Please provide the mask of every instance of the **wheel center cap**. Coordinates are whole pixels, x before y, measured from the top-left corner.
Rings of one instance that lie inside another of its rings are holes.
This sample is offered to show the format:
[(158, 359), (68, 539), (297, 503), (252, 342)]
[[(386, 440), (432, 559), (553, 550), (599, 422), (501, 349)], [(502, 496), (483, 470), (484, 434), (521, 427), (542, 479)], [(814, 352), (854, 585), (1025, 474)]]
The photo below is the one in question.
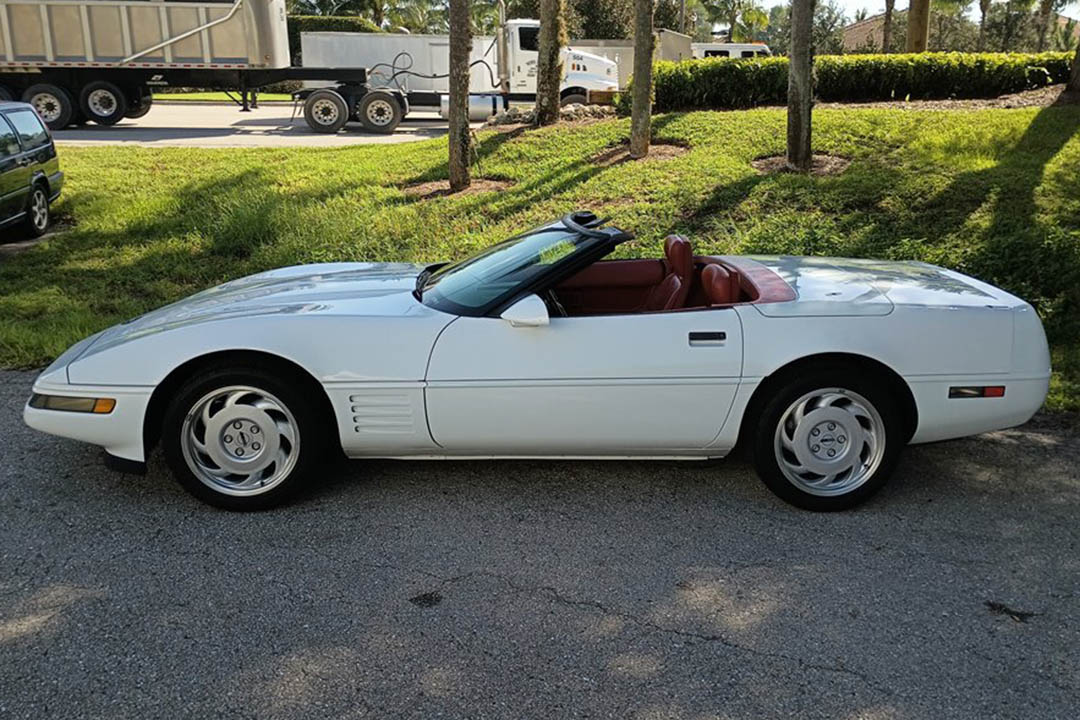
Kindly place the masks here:
[(843, 423), (831, 417), (812, 424), (804, 439), (805, 447), (811, 456), (817, 460), (825, 462), (833, 462), (844, 456), (850, 444), (850, 439)]
[(266, 438), (266, 433), (258, 419), (242, 415), (235, 415), (222, 422), (218, 430), (219, 446), (222, 453), (233, 464), (242, 463), (246, 466), (261, 458), (267, 451), (267, 445), (272, 443), (273, 438)]

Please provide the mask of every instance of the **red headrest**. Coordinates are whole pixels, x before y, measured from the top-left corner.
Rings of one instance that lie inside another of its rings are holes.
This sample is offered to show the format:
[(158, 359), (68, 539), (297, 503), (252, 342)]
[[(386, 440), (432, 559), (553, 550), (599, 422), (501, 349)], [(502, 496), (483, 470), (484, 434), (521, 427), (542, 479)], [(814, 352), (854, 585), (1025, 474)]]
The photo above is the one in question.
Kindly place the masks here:
[(691, 245), (687, 239), (677, 235), (670, 235), (665, 240), (664, 250), (668, 262), (673, 273), (688, 282), (692, 276), (693, 268), (693, 253)]
[(708, 264), (701, 271), (701, 282), (706, 295), (711, 305), (731, 304), (737, 301), (737, 293), (733, 280), (734, 276), (725, 268), (717, 264)]

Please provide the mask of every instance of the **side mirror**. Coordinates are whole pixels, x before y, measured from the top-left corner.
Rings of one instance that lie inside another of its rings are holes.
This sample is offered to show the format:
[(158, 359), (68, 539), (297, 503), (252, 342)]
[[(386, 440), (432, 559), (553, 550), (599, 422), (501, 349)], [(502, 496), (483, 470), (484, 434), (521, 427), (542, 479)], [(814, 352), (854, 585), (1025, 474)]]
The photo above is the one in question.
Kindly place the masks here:
[(546, 305), (540, 297), (533, 293), (519, 300), (504, 311), (500, 317), (514, 327), (535, 327), (548, 326), (550, 319)]

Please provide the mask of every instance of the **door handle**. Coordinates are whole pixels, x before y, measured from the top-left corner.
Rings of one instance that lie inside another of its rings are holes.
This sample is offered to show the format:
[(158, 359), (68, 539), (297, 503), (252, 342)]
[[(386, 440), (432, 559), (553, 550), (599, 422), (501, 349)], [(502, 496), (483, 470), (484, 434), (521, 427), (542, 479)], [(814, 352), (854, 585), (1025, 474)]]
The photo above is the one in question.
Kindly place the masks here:
[(726, 339), (726, 333), (721, 331), (693, 331), (689, 333), (689, 342), (690, 346), (695, 346), (722, 345)]

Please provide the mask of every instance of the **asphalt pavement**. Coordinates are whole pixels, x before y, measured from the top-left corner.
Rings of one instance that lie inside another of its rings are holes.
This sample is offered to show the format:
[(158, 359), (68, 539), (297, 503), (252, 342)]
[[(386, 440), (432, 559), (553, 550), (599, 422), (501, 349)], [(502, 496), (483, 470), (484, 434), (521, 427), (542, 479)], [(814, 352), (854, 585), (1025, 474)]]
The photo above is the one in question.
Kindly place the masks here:
[(368, 133), (359, 123), (351, 122), (337, 134), (323, 134), (312, 132), (305, 123), (301, 109), (294, 117), (292, 103), (266, 103), (245, 114), (235, 105), (177, 101), (173, 102), (156, 102), (147, 115), (135, 120), (126, 119), (111, 127), (89, 124), (57, 131), (53, 134), (59, 144), (211, 147), (255, 147), (266, 146), (335, 147), (358, 144), (385, 144), (415, 141), (444, 136), (447, 132), (447, 124), (436, 112), (417, 110), (410, 113), (392, 134)]
[(908, 450), (890, 487), (859, 511), (824, 516), (798, 511), (771, 497), (745, 463), (547, 462), (356, 462), (335, 467), (309, 496), (291, 507), (259, 514), (232, 514), (204, 506), (182, 492), (155, 459), (146, 478), (115, 474), (102, 468), (98, 449), (32, 432), (20, 420), (33, 374), (0, 372), (0, 717), (5, 718), (728, 718), (1076, 718), (1080, 713), (1080, 441), (1070, 418), (1043, 414), (1024, 428)]

